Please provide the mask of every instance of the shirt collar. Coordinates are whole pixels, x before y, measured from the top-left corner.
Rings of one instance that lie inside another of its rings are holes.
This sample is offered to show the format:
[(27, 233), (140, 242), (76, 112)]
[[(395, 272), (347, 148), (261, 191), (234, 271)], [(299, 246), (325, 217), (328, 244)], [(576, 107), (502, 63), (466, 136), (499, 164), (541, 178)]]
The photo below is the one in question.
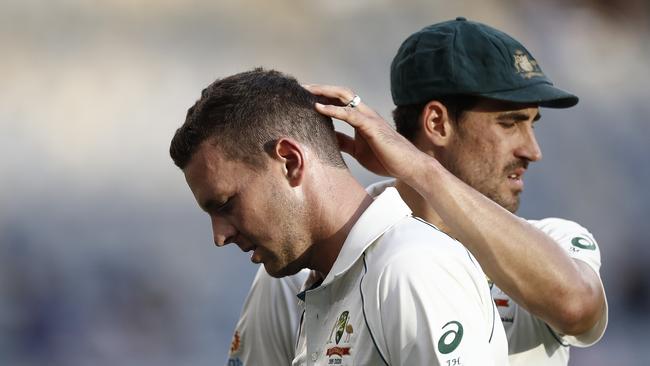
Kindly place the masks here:
[(324, 285), (328, 284), (348, 270), (371, 244), (400, 220), (411, 215), (411, 209), (403, 202), (396, 189), (392, 187), (387, 187), (382, 193), (375, 197), (373, 203), (366, 209), (352, 228), (342, 247), (340, 252), (329, 273), (323, 282)]
[(316, 271), (311, 270), (308, 277), (301, 287), (300, 292), (296, 295), (301, 301), (305, 302), (305, 296), (306, 292), (314, 289), (318, 287), (322, 284), (323, 280), (322, 276)]
[(366, 187), (366, 189), (365, 189), (370, 196), (374, 198), (381, 194), (386, 188), (391, 187), (395, 187), (396, 183), (396, 179), (387, 179), (389, 180), (385, 180), (374, 183)]

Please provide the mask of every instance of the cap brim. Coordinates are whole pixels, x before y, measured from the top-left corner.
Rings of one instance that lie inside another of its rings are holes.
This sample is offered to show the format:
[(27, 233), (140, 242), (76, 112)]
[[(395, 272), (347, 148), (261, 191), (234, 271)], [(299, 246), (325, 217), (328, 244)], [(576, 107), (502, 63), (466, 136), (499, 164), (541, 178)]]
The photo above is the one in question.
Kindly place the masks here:
[(543, 107), (554, 108), (567, 108), (575, 106), (578, 102), (579, 98), (572, 94), (546, 83), (541, 83), (514, 90), (504, 91), (489, 93), (482, 93), (480, 96), (492, 99), (518, 103), (535, 104)]

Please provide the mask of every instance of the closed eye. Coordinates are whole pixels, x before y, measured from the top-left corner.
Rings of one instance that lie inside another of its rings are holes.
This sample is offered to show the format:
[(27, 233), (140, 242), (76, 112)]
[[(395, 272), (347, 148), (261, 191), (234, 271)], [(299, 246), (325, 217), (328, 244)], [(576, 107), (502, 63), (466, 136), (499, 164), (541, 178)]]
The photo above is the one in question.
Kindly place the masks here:
[(222, 203), (217, 207), (216, 208), (216, 212), (223, 214), (229, 213), (232, 207), (233, 197), (229, 197), (226, 201)]
[(224, 201), (208, 200), (203, 206), (204, 211), (211, 213), (219, 213), (217, 214), (227, 213), (231, 207), (231, 203), (233, 197), (231, 196)]
[[(500, 126), (507, 129), (514, 127), (518, 124), (517, 123), (529, 121), (530, 117), (527, 113), (513, 112), (507, 112), (498, 116), (497, 120)], [(541, 114), (538, 112), (533, 118), (531, 122), (534, 128), (534, 122), (538, 121), (541, 117)]]

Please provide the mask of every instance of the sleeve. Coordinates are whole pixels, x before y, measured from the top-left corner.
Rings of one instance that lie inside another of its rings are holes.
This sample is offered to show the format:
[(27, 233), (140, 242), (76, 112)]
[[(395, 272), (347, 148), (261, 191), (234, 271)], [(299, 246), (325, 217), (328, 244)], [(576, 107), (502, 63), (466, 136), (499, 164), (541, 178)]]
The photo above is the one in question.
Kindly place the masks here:
[(290, 365), (294, 356), (297, 334), (301, 312), (299, 308), (297, 295), (310, 271), (304, 270), (294, 275), (281, 278), (274, 278), (267, 274), (263, 266), (260, 266), (254, 280), (241, 312), (240, 318), (237, 323), (229, 353), (229, 358), (226, 365), (250, 366), (261, 365)]
[[(549, 218), (537, 221), (532, 220), (529, 222), (548, 235), (561, 247), (566, 251), (571, 258), (585, 262), (596, 274), (600, 280), (600, 274), (601, 258), (599, 246), (593, 236), (588, 230), (577, 223), (567, 220), (556, 218)], [(602, 338), (608, 323), (608, 309), (607, 300), (605, 297), (605, 308), (598, 322), (588, 331), (583, 334), (576, 336), (563, 335), (557, 332), (554, 332), (567, 343), (573, 346), (582, 347), (587, 347), (592, 345)]]
[(562, 219), (554, 218), (549, 218), (537, 221), (530, 220), (529, 222), (548, 235), (573, 258), (580, 260), (586, 263), (598, 274), (601, 266), (601, 257), (599, 247), (592, 234), (585, 228), (574, 222)]
[(495, 323), (495, 310), (490, 298), (487, 282), (471, 261), (467, 253), (450, 255), (400, 252), (392, 257), (379, 276), (376, 298), (379, 319), (373, 322), (380, 322), (382, 328), (377, 332), (382, 336), (379, 340), (386, 351), (384, 357), (389, 365), (442, 365), (446, 366), (499, 365), (507, 364), (507, 348), (504, 341), (501, 351), (502, 359), (495, 361), (495, 352), (490, 343), (495, 326), (501, 327), (498, 331), (504, 332), (500, 323)]

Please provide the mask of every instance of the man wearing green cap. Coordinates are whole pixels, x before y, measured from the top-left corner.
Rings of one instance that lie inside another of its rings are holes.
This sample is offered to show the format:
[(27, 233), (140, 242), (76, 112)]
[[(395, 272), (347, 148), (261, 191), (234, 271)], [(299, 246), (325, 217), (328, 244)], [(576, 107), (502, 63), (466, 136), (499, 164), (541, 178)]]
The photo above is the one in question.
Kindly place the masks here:
[[(421, 151), (414, 150), (385, 124), (377, 114), (362, 104), (354, 110), (332, 106), (319, 107), (318, 111), (351, 123), (360, 137), (357, 141), (341, 138), (343, 149), (380, 174), (388, 173), (398, 179), (393, 183), (414, 212), (460, 240), (475, 255), (494, 284), (492, 292), (508, 336), (510, 361), (514, 365), (567, 365), (569, 357), (569, 346), (589, 346), (600, 339), (607, 324), (607, 309), (604, 291), (599, 275), (600, 255), (595, 239), (587, 230), (576, 223), (561, 219), (523, 220), (512, 214), (518, 209), (524, 174), (530, 163), (540, 160), (542, 155), (534, 134), (533, 125), (540, 118), (539, 107), (566, 108), (578, 103), (577, 97), (553, 86), (531, 54), (517, 41), (503, 32), (479, 23), (458, 19), (432, 25), (412, 35), (404, 41), (391, 65), (391, 91), (396, 107), (394, 114), (397, 131)], [(347, 90), (334, 87), (311, 87), (311, 92), (345, 101), (352, 94)], [(365, 143), (369, 144), (379, 160), (364, 160)]]
[[(569, 357), (569, 346), (589, 347), (601, 338), (607, 323), (607, 307), (604, 290), (599, 275), (600, 253), (593, 236), (577, 223), (561, 219), (525, 220), (515, 216), (523, 189), (523, 177), (530, 163), (541, 159), (541, 151), (534, 136), (533, 125), (540, 118), (539, 107), (566, 108), (577, 104), (577, 97), (553, 86), (526, 48), (507, 34), (482, 24), (459, 18), (452, 21), (435, 24), (413, 34), (402, 44), (391, 66), (391, 89), (396, 108), (393, 114), (398, 134), (364, 103), (349, 105), (356, 95), (345, 88), (322, 86), (307, 87), (312, 93), (330, 98), (334, 105), (316, 105), (320, 112), (347, 122), (355, 127), (356, 139), (340, 135), (341, 148), (376, 173), (396, 177), (396, 181), (380, 183), (368, 190), (377, 195), (385, 186), (394, 185), (413, 212), (459, 240), (475, 255), (492, 283), (492, 296), (499, 310), (509, 341), (510, 364), (515, 365), (567, 365)], [(259, 273), (248, 300), (263, 292), (265, 304), (280, 302), (262, 288), (276, 287), (291, 288), (290, 282), (272, 283), (264, 273)], [(250, 300), (245, 306), (238, 328), (239, 333), (267, 328), (262, 320), (251, 320), (259, 305)], [(287, 324), (300, 316), (290, 305), (274, 314), (274, 323)], [(284, 336), (284, 341), (293, 342), (295, 338)]]

